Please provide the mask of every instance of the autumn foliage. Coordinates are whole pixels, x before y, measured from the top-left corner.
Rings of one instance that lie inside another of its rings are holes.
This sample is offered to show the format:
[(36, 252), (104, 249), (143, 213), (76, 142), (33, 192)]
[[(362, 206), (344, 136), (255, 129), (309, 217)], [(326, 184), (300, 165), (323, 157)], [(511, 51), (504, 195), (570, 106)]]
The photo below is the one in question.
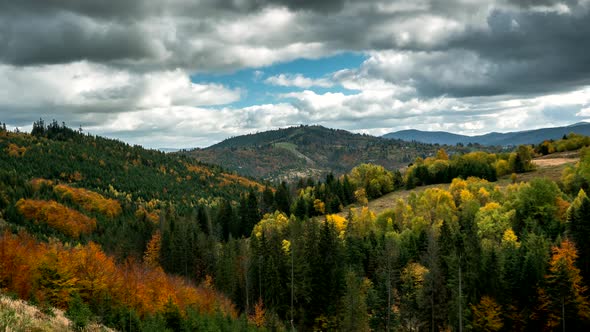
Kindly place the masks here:
[(159, 258), (161, 250), (161, 235), (159, 231), (156, 231), (148, 243), (144, 255), (144, 263), (152, 267), (156, 267), (160, 266), (159, 262)]
[(496, 303), (491, 297), (487, 296), (483, 296), (480, 301), (479, 304), (470, 306), (473, 314), (473, 325), (476, 331), (497, 331), (501, 330), (503, 326), (501, 306)]
[(574, 244), (568, 240), (564, 240), (559, 247), (555, 246), (552, 249), (552, 256), (549, 267), (549, 272), (545, 277), (545, 287), (538, 290), (539, 296), (539, 303), (538, 312), (539, 318), (545, 321), (545, 327), (549, 330), (554, 330), (563, 324), (564, 319), (569, 322), (570, 327), (580, 320), (586, 320), (590, 319), (590, 303), (586, 297), (587, 289), (583, 282), (579, 269), (575, 266), (575, 262), (578, 256)]
[(6, 153), (7, 152), (9, 156), (14, 157), (23, 157), (26, 152), (27, 149), (24, 147), (19, 147), (18, 145), (11, 143), (10, 143), (6, 149)]
[(252, 323), (258, 327), (263, 327), (265, 323), (266, 319), (265, 315), (266, 311), (261, 297), (259, 299), (255, 306), (254, 313), (250, 315), (249, 319)]
[(29, 234), (22, 233), (16, 236), (5, 232), (0, 238), (0, 289), (17, 294), (25, 300), (33, 298), (60, 308), (67, 308), (74, 293), (79, 294), (84, 301), (95, 303), (107, 298), (113, 303), (133, 309), (141, 316), (162, 311), (167, 302), (171, 301), (183, 311), (190, 306), (202, 313), (212, 313), (218, 311), (235, 318), (236, 312), (229, 300), (219, 295), (211, 287), (195, 287), (176, 277), (169, 276), (160, 268), (153, 268), (129, 258), (124, 263), (118, 264), (101, 250), (99, 245), (92, 243), (70, 247), (59, 242), (45, 243), (36, 242)]
[(31, 186), (32, 186), (35, 191), (39, 191), (43, 186), (51, 186), (53, 185), (53, 181), (41, 178), (35, 178), (30, 181)]
[(200, 174), (206, 177), (209, 177), (213, 175), (213, 173), (207, 168), (202, 166), (196, 165), (186, 164), (186, 167), (188, 171), (195, 173)]
[(67, 207), (53, 200), (49, 201), (26, 199), (20, 199), (16, 204), (17, 210), (27, 219), (46, 224), (51, 227), (73, 238), (77, 238), (82, 234), (90, 234), (96, 227), (96, 220), (85, 215), (73, 209)]
[(259, 183), (238, 175), (225, 173), (221, 173), (220, 185), (223, 186), (228, 186), (236, 184), (245, 187), (252, 187), (256, 188), (260, 191), (264, 190), (264, 186), (263, 186)]
[(113, 199), (108, 199), (97, 193), (92, 191), (80, 188), (75, 188), (65, 185), (56, 185), (54, 188), (54, 192), (59, 195), (63, 199), (67, 199), (80, 206), (84, 210), (88, 212), (94, 212), (102, 214), (110, 218), (113, 218), (121, 213), (121, 207), (118, 201)]

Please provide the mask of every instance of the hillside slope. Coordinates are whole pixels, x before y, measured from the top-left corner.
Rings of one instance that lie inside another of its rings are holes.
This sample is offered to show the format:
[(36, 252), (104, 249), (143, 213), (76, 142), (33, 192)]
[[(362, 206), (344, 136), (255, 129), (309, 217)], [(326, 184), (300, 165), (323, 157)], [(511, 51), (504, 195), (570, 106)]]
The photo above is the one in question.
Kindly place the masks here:
[(173, 201), (180, 203), (205, 199), (209, 200), (219, 197), (238, 198), (240, 193), (252, 186), (257, 187), (262, 186), (253, 181), (224, 172), (220, 167), (203, 164), (181, 155), (167, 154), (154, 150), (148, 150), (138, 146), (133, 146), (114, 140), (98, 137), (82, 135), (66, 127), (57, 129), (63, 134), (52, 134), (48, 136), (6, 132), (0, 132), (0, 174), (26, 179), (40, 178), (64, 182), (72, 182), (77, 186), (100, 191), (131, 195), (133, 199), (149, 200), (154, 199)]
[[(440, 147), (428, 144), (385, 139), (368, 135), (354, 134), (344, 130), (331, 129), (320, 126), (299, 126), (230, 138), (208, 148), (192, 150), (184, 153), (202, 162), (223, 165), (223, 167), (241, 174), (273, 180), (291, 179), (308, 176), (318, 177), (333, 172), (338, 174), (350, 171), (355, 166), (362, 163), (374, 163), (390, 169), (395, 169), (403, 167), (414, 161), (416, 157), (433, 156)], [(470, 148), (448, 147), (448, 153), (465, 152)]]
[(384, 138), (435, 144), (445, 144), (454, 145), (458, 143), (465, 144), (473, 143), (490, 146), (494, 145), (505, 146), (511, 145), (512, 146), (524, 144), (536, 144), (546, 140), (554, 139), (555, 140), (571, 133), (586, 135), (590, 135), (590, 123), (583, 122), (568, 126), (548, 128), (543, 128), (534, 130), (503, 133), (494, 132), (482, 135), (474, 136), (469, 136), (440, 131), (403, 130), (383, 135)]
[[(241, 330), (249, 324), (246, 320), (237, 320), (238, 311), (230, 300), (217, 291), (211, 278), (223, 260), (216, 255), (218, 248), (215, 244), (226, 218), (208, 218), (216, 215), (220, 201), (231, 207), (247, 193), (255, 197), (263, 186), (255, 181), (225, 172), (219, 167), (202, 164), (186, 156), (166, 154), (113, 140), (85, 135), (56, 123), (46, 126), (36, 123), (31, 134), (0, 130), (0, 290), (14, 294), (21, 299), (68, 310), (79, 298), (102, 324), (121, 330), (140, 330), (140, 326), (157, 325), (153, 330), (163, 330), (179, 324), (213, 324), (223, 330)], [(179, 313), (174, 323), (159, 320), (167, 309)], [(15, 310), (2, 309), (0, 313), (15, 319)], [(178, 277), (180, 266), (185, 278)], [(61, 326), (48, 329), (61, 330)]]
[[(52, 308), (49, 310), (41, 310), (37, 307), (25, 302), (25, 301), (12, 299), (5, 296), (0, 293), (0, 330), (5, 331), (27, 331), (50, 332), (61, 332), (78, 331), (79, 329), (75, 327), (73, 323), (65, 316), (63, 311), (58, 309)], [(94, 323), (85, 327), (84, 331), (90, 332), (95, 331), (112, 331), (114, 330), (98, 324)]]

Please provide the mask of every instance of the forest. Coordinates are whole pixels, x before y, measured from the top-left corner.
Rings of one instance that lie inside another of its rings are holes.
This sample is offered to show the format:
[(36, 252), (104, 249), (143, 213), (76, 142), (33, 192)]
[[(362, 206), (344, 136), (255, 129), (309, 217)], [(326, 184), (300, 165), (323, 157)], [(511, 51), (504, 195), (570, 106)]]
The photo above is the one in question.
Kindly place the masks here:
[[(574, 135), (498, 154), (481, 151), (449, 154), (442, 148), (435, 155), (416, 158), (406, 170), (391, 170), (375, 164), (361, 164), (346, 173), (275, 183), (256, 181), (179, 154), (168, 154), (82, 133), (55, 122), (37, 121), (31, 133), (10, 132), (0, 125), (0, 291), (49, 310), (63, 308), (79, 329), (94, 321), (122, 331), (450, 331), (517, 331), (586, 330), (590, 328), (590, 305), (587, 286), (590, 275), (590, 201), (586, 193), (590, 184), (590, 139)], [(518, 181), (521, 174), (534, 174), (534, 156), (576, 150), (580, 161), (565, 168), (561, 177)], [(398, 191), (408, 191), (377, 213), (368, 207), (370, 201)]]

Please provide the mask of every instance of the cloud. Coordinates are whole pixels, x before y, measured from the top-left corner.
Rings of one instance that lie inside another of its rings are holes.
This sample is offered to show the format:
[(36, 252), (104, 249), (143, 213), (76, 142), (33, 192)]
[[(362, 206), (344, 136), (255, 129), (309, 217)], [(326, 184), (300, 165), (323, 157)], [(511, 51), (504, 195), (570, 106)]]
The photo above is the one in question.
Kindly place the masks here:
[[(227, 0), (99, 1), (21, 0), (0, 2), (0, 117), (11, 126), (28, 125), (41, 116), (87, 127), (93, 131), (152, 146), (202, 146), (231, 135), (304, 123), (316, 123), (358, 131), (377, 133), (406, 128), (441, 129), (469, 133), (491, 130), (511, 130), (572, 122), (588, 115), (590, 75), (587, 47), (590, 43), (590, 0), (469, 0), (363, 1)], [(239, 89), (216, 83), (192, 83), (190, 77), (198, 73), (228, 74), (246, 68), (254, 70), (252, 80), (300, 89), (259, 105), (236, 107), (233, 103), (249, 93), (247, 84)], [(266, 67), (302, 58), (315, 59), (350, 51), (364, 53), (367, 58), (358, 68), (349, 68), (313, 78), (298, 74), (281, 73)], [(352, 91), (348, 93), (318, 93), (314, 88), (331, 88), (339, 86)]]
[(305, 77), (301, 74), (297, 74), (293, 75), (289, 74), (278, 74), (280, 75), (268, 77), (265, 81), (265, 83), (273, 85), (289, 87), (297, 87), (301, 88), (320, 87), (327, 88), (333, 86), (333, 82), (328, 79), (324, 78), (314, 79)]
[(576, 116), (581, 117), (590, 117), (590, 106), (588, 107), (587, 107), (580, 109), (578, 113), (576, 113)]
[(0, 61), (15, 65), (29, 65), (66, 63), (74, 61), (87, 60), (100, 63), (107, 63), (115, 61), (142, 61), (148, 59), (156, 60), (162, 56), (164, 51), (157, 41), (153, 41), (145, 37), (145, 32), (139, 24), (126, 24), (98, 21), (66, 13), (57, 13), (52, 17), (43, 15), (7, 17), (0, 14), (0, 39), (4, 47), (0, 54)]
[[(0, 62), (16, 65), (58, 64), (85, 60), (135, 71), (172, 70), (179, 68), (190, 72), (225, 71), (266, 66), (303, 57), (313, 59), (345, 51), (392, 52), (405, 53), (419, 69), (423, 60), (435, 72), (440, 71), (434, 66), (444, 66), (446, 61), (453, 60), (452, 70), (465, 74), (479, 71), (479, 65), (494, 69), (485, 73), (486, 82), (480, 81), (474, 89), (440, 86), (427, 84), (428, 74), (423, 79), (425, 95), (445, 93), (460, 95), (487, 95), (511, 93), (515, 89), (528, 93), (546, 92), (558, 87), (564, 89), (587, 84), (590, 71), (589, 65), (585, 58), (585, 45), (590, 44), (589, 1), (518, 0), (446, 1), (423, 0), (410, 3), (406, 1), (346, 1), (240, 0), (207, 1), (170, 0), (158, 2), (131, 0), (115, 4), (98, 1), (24, 1), (0, 3), (0, 40), (4, 48), (0, 52)], [(456, 79), (459, 83), (466, 78), (460, 75)]]
[(141, 74), (111, 68), (86, 62), (77, 62), (72, 64), (39, 66), (22, 68), (6, 65), (0, 65), (0, 111), (4, 122), (22, 126), (39, 117), (65, 119), (88, 125), (103, 123), (114, 114), (139, 110), (183, 106), (208, 106), (228, 104), (239, 100), (241, 91), (229, 89), (217, 84), (196, 84), (191, 82), (187, 74), (180, 70), (156, 72)]

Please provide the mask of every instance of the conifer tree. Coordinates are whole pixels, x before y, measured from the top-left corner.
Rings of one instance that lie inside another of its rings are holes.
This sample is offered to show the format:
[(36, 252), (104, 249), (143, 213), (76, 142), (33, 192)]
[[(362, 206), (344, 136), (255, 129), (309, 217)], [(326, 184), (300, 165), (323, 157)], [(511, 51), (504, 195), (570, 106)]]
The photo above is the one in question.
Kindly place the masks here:
[(590, 280), (590, 200), (586, 195), (582, 189), (578, 195), (576, 204), (573, 204), (569, 212), (568, 229), (571, 236), (576, 245), (576, 247), (579, 257), (576, 264), (580, 269), (583, 277), (585, 281)]

